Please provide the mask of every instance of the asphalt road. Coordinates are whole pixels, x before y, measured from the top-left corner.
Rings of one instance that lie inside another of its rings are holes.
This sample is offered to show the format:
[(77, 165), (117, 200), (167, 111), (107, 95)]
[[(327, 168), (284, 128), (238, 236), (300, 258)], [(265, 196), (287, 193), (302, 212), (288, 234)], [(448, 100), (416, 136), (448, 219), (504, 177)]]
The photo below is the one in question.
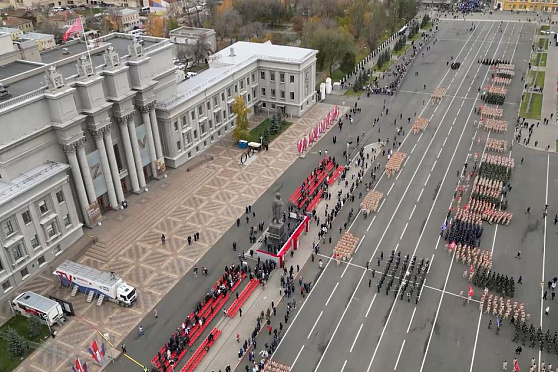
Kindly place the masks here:
[[(409, 159), (396, 178), (382, 177), (377, 187), (385, 195), (385, 203), (376, 215), (365, 220), (359, 215), (350, 230), (363, 240), (349, 265), (328, 264), (320, 275), (317, 265), (305, 265), (301, 274), (315, 283), (313, 291), (289, 323), (290, 327), (273, 358), (277, 361), (294, 365), (293, 371), (435, 371), (448, 368), (460, 371), (480, 371), (500, 369), (504, 358), (511, 362), (516, 344), (511, 342), (512, 328), (505, 325), (499, 337), (486, 328), (490, 316), (479, 314), (477, 303), (467, 304), (455, 295), (469, 285), (461, 276), (463, 265), (451, 262), (438, 235), (457, 182), (456, 171), (462, 168), (469, 154), (483, 149), (471, 140), (481, 134), (484, 142), (488, 134), (472, 125), (479, 117), (472, 112), (477, 102), (477, 89), (489, 76), (489, 67), (476, 63), (479, 58), (506, 58), (516, 65), (516, 74), (504, 106), (504, 118), (511, 122), (508, 134), (489, 134), (494, 137), (511, 140), (521, 93), (520, 77), (525, 71), (535, 24), (482, 20), (473, 32), (468, 32), (471, 22), (442, 21), (435, 45), (414, 63), (398, 94), (394, 97), (372, 96), (358, 101), (363, 111), (352, 125), (344, 125), (342, 132), (335, 129), (326, 135), (306, 158), (296, 161), (253, 206), (258, 219), (270, 220), (269, 205), (277, 191), (287, 198), (320, 160), (317, 150), (321, 148), (340, 159), (348, 141), (352, 141), (363, 132), (372, 132), (371, 141), (393, 139), (395, 132), (394, 119), (410, 133), (406, 118), (418, 115), (430, 118), (431, 126), (422, 134), (398, 138)], [(513, 276), (523, 275), (523, 285), (516, 290), (516, 300), (524, 303), (533, 323), (541, 323), (540, 281), (556, 274), (551, 264), (558, 259), (558, 254), (549, 248), (556, 240), (556, 226), (541, 218), (545, 202), (557, 188), (558, 164), (554, 156), (515, 145), (512, 154), (517, 163), (511, 180), (514, 189), (508, 194), (509, 210), (515, 213), (512, 223), (505, 227), (486, 224), (481, 248), (494, 250), (494, 270)], [(230, 247), (235, 240), (241, 248), (249, 245), (244, 225), (240, 229), (233, 225), (197, 264), (210, 268), (210, 275), (195, 280), (189, 272), (157, 306), (159, 321), (148, 315), (142, 323), (146, 331), (146, 337), (137, 338), (134, 330), (125, 340), (129, 354), (146, 365), (220, 274), (223, 267), (238, 259)], [(370, 272), (365, 270), (366, 260), (393, 249), (431, 259), (432, 264), (419, 305), (402, 302), (368, 287)], [(446, 97), (436, 106), (427, 103), (436, 85), (448, 88)], [(133, 364), (122, 358), (107, 367), (107, 371), (131, 370)], [(389, 115), (382, 117), (380, 132), (370, 124), (378, 116), (385, 101), (389, 106)], [(558, 329), (555, 319), (558, 308), (542, 323), (544, 328)], [(525, 369), (530, 358), (539, 354), (530, 350), (520, 356), (520, 365)], [(445, 66), (451, 55), (462, 64), (460, 70), (452, 70)], [(324, 244), (320, 253), (329, 256), (338, 234), (333, 233), (333, 244)], [(345, 207), (331, 231), (344, 222), (349, 207)], [(350, 105), (355, 103), (352, 97), (333, 97)], [(558, 358), (542, 353), (542, 360), (558, 362)], [(513, 259), (517, 250), (523, 250), (523, 260)], [(558, 213), (550, 201), (549, 216)], [(528, 205), (532, 207), (532, 215), (523, 214)], [(339, 142), (334, 147), (331, 141), (334, 134)], [(481, 291), (476, 287), (477, 299)]]
[[(276, 361), (294, 365), (293, 371), (438, 371), (442, 370), (463, 371), (499, 370), (504, 360), (512, 361), (516, 344), (511, 342), (512, 327), (505, 324), (499, 336), (487, 329), (488, 315), (480, 315), (477, 304), (456, 296), (461, 291), (467, 292), (468, 282), (462, 278), (463, 265), (452, 262), (443, 247), (445, 242), (439, 240), (439, 232), (457, 184), (456, 171), (462, 168), (468, 156), (484, 150), (472, 138), (489, 136), (511, 141), (521, 93), (520, 77), (524, 75), (535, 24), (493, 21), (475, 22), (475, 32), (467, 32), (471, 22), (441, 21), (437, 44), (414, 64), (399, 92), (394, 98), (382, 129), (402, 112), (416, 111), (432, 121), (424, 135), (411, 135), (403, 141), (402, 150), (411, 156), (397, 178), (382, 178), (377, 188), (387, 197), (375, 219), (359, 216), (350, 231), (364, 240), (348, 265), (328, 265), (309, 298), (299, 310), (274, 357)], [(557, 254), (548, 248), (556, 241), (556, 228), (551, 217), (547, 222), (542, 217), (544, 205), (557, 187), (558, 167), (554, 154), (535, 152), (516, 145), (509, 155), (517, 159), (511, 182), (513, 189), (508, 195), (509, 211), (514, 212), (514, 217), (509, 227), (486, 224), (481, 247), (494, 253), (494, 270), (514, 277), (523, 276), (523, 285), (518, 285), (515, 300), (524, 303), (533, 323), (553, 332), (557, 329), (554, 312), (541, 322), (540, 282), (556, 275), (552, 266)], [(371, 272), (365, 270), (366, 261), (392, 249), (431, 259), (432, 264), (419, 305), (397, 300), (383, 292), (376, 294), (375, 282), (370, 289), (367, 282)], [(489, 67), (478, 64), (477, 59), (484, 58), (509, 58), (516, 66), (516, 74), (504, 106), (504, 118), (511, 123), (507, 134), (486, 133), (472, 124), (478, 117), (472, 109), (479, 105), (477, 88), (490, 77)], [(556, 364), (558, 357), (525, 348), (518, 362), (526, 370), (532, 357)], [(423, 106), (422, 102), (437, 85), (448, 88), (446, 98), (438, 105)], [(456, 72), (445, 67), (451, 56), (463, 64)], [(303, 277), (312, 277), (318, 268), (306, 265)], [(513, 259), (518, 250), (523, 251), (523, 260)], [(558, 212), (550, 200), (550, 217)], [(534, 212), (530, 215), (523, 214), (528, 205)], [(331, 255), (331, 250), (322, 250), (323, 255)], [(475, 287), (477, 300), (482, 291)]]

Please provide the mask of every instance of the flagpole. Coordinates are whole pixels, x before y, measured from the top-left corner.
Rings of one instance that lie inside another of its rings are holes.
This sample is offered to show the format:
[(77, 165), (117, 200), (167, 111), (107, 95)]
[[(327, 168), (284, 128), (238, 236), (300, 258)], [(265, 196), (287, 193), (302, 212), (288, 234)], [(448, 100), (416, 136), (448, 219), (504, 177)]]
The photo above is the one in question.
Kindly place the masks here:
[[(91, 53), (90, 55), (89, 45), (87, 39), (85, 35), (84, 28), (84, 23), (83, 23), (81, 15), (80, 14), (79, 18), (81, 26), (81, 30), (86, 46), (88, 57), (92, 65)], [(93, 71), (94, 73), (95, 68), (92, 64)]]

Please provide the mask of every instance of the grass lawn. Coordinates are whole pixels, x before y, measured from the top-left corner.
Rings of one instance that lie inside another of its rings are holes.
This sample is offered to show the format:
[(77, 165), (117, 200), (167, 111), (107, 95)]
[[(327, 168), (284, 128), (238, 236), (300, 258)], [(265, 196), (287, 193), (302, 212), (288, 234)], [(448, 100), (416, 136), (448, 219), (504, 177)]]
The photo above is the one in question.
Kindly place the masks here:
[(420, 28), (424, 30), (426, 29), (430, 29), (430, 26), (431, 28), (433, 24), (432, 21), (430, 21), (423, 27)]
[(538, 41), (538, 46), (539, 48), (548, 49), (548, 45), (549, 45), (548, 41), (550, 41), (546, 38), (539, 38)]
[[(248, 141), (256, 142), (260, 142), (260, 137), (264, 135), (266, 127), (270, 124), (270, 118), (267, 118), (264, 120), (250, 131), (250, 137)], [(292, 125), (292, 122), (285, 121), (284, 120), (278, 131), (275, 135), (270, 135), (268, 139), (270, 143), (283, 132)]]
[(541, 120), (542, 100), (543, 95), (538, 93), (532, 93), (533, 97), (531, 103), (531, 107), (529, 113), (526, 113), (526, 111), (529, 99), (529, 94), (526, 94), (524, 99), (521, 104), (519, 116), (529, 119)]
[(374, 66), (373, 70), (377, 72), (385, 72), (394, 62), (394, 60), (392, 59), (388, 61), (384, 63), (383, 63), (381, 67), (380, 68), (377, 64), (375, 65)]
[(547, 53), (540, 53), (541, 54), (540, 59), (540, 65), (539, 62), (539, 53), (535, 54), (534, 56), (534, 59), (531, 60), (532, 65), (535, 66), (546, 67), (547, 57)]
[(556, 152), (558, 152), (558, 140), (556, 140)]
[(422, 33), (420, 32), (419, 32), (414, 35), (412, 36), (414, 37), (408, 38), (409, 43), (410, 42), (415, 41), (422, 37)]
[(540, 31), (549, 31), (549, 25), (543, 25), (540, 27)]
[(360, 97), (364, 92), (364, 90), (360, 90), (355, 92), (352, 88), (350, 88), (343, 94), (346, 96), (353, 96)]
[(536, 80), (535, 85), (538, 87), (544, 87), (545, 76), (545, 72), (543, 71), (539, 71), (538, 74), (534, 71), (532, 71), (531, 74), (531, 83), (535, 78), (535, 74), (536, 76)]
[[(33, 342), (40, 343), (50, 336), (49, 328), (45, 325), (43, 325), (40, 335), (34, 339), (29, 338), (28, 322), (28, 318), (18, 315), (17, 315), (13, 317), (0, 327), (0, 332), (5, 333), (8, 327), (11, 327), (28, 340)], [(0, 363), (3, 367), (2, 371), (12, 371), (21, 363), (23, 359), (12, 359), (9, 354), (8, 349), (8, 343), (0, 336)], [(30, 354), (35, 349), (30, 348), (24, 358)]]
[(404, 54), (411, 46), (410, 44), (406, 44), (402, 49), (398, 51), (392, 50), (392, 54), (393, 56), (398, 57)]

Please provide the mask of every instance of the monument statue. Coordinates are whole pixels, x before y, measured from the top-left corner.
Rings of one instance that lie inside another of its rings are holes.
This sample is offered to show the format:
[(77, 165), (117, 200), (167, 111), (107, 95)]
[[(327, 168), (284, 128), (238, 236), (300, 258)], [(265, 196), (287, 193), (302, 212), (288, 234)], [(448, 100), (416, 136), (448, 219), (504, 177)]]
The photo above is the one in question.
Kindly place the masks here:
[(282, 222), (283, 214), (283, 210), (284, 204), (281, 199), (281, 195), (280, 193), (276, 193), (275, 198), (272, 205), (272, 223), (280, 223)]

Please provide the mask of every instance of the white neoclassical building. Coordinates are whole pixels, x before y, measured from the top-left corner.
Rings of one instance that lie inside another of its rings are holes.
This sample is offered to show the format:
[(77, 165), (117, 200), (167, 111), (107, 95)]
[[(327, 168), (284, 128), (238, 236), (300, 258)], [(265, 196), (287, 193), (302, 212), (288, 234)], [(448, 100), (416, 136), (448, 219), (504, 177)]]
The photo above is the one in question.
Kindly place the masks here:
[(83, 234), (83, 226), (93, 227), (107, 208), (118, 208), (124, 205), (128, 194), (146, 192), (150, 181), (163, 177), (166, 166), (178, 167), (204, 150), (235, 126), (231, 106), (236, 95), (243, 95), (248, 105), (260, 110), (281, 110), (289, 115), (301, 115), (313, 105), (316, 51), (270, 44), (238, 43), (212, 56), (209, 69), (187, 80), (173, 63), (173, 45), (168, 39), (145, 37), (138, 41), (128, 34), (112, 34), (95, 41), (88, 50), (84, 43), (77, 40), (41, 53), (41, 62), (7, 59), (0, 70), (0, 82), (8, 91), (0, 96), (0, 248), (0, 298), (9, 294), (20, 284), (74, 244)]

